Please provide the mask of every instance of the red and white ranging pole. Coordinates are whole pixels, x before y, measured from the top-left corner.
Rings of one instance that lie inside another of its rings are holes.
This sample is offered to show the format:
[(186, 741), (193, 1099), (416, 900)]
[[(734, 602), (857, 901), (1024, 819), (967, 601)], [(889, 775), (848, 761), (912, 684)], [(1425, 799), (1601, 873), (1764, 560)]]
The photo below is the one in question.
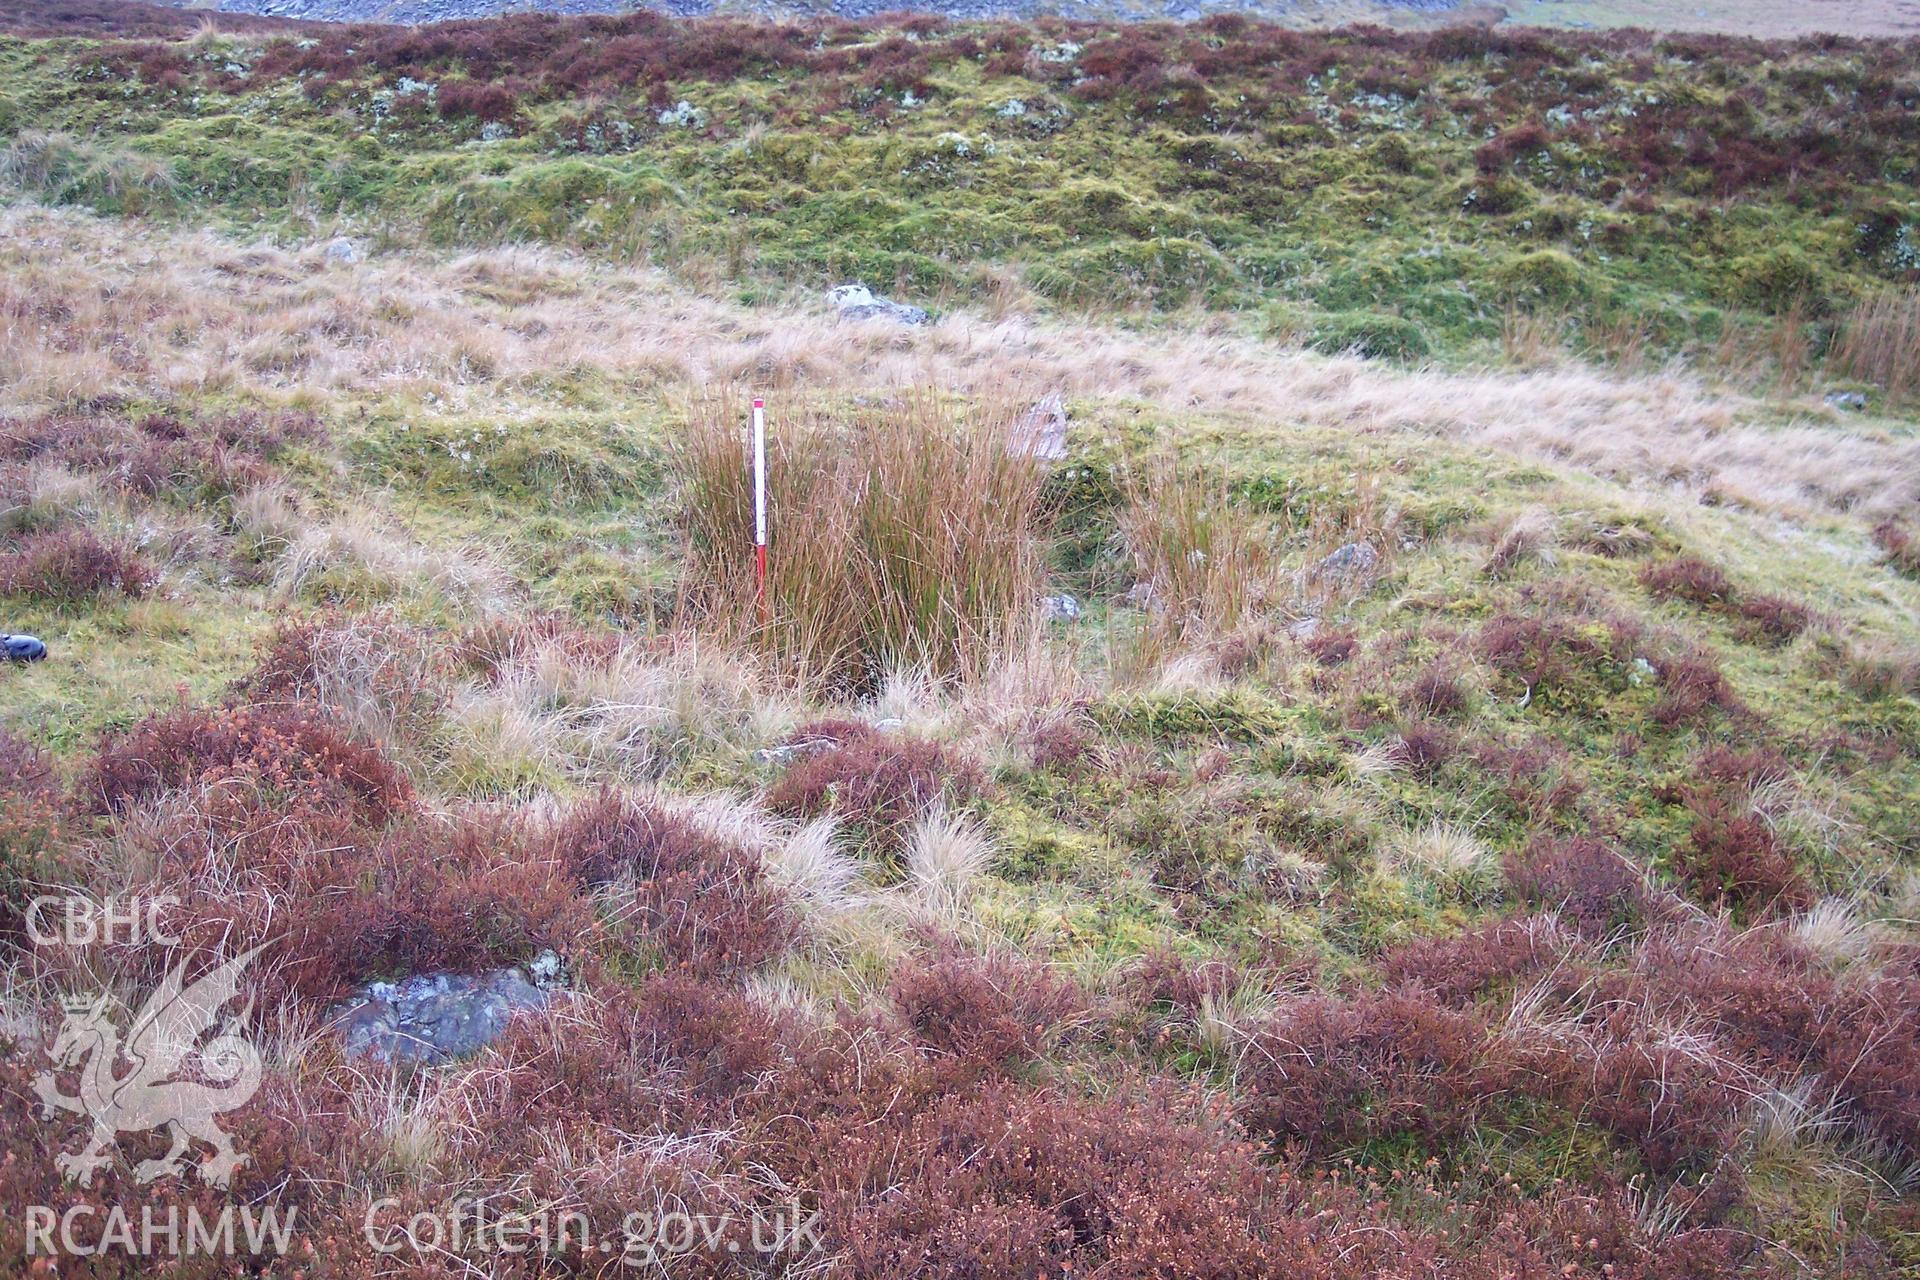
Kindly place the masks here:
[(754, 526), (756, 592), (764, 610), (767, 594), (768, 550), (766, 493), (766, 445), (764, 400), (757, 398), (753, 401), (752, 424), (752, 459), (754, 490)]

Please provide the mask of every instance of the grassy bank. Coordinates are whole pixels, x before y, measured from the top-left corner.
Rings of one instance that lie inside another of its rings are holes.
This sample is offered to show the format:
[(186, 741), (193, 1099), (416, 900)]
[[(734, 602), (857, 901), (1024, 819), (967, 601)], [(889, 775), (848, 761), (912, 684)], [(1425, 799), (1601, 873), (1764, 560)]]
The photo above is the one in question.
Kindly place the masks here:
[(643, 15), (621, 19), (508, 18), (503, 24), (211, 36), (174, 42), (9, 41), (4, 48), (9, 175), (23, 190), (109, 210), (209, 217), (290, 236), (337, 224), (443, 244), (536, 240), (667, 265), (700, 289), (743, 297), (857, 277), (922, 301), (1147, 313), (1193, 307), (1231, 311), (1271, 338), (1403, 358), (1496, 354), (1538, 340), (1621, 360), (1680, 350), (1800, 367), (1822, 355), (1854, 305), (1916, 278), (1916, 55), (1912, 43), (1497, 31), (1303, 33), (1218, 18), (1190, 28), (911, 24), (901, 29), (674, 24)]
[[(157, 1215), (221, 1201), (190, 1178), (135, 1179), (161, 1139), (120, 1134), (85, 1192), (55, 1164), (91, 1127), (31, 1105), (72, 996), (148, 992), (171, 964), (264, 947), (235, 1025), (262, 1053), (260, 1092), (222, 1121), (248, 1156), (227, 1195), (300, 1212), (294, 1254), (192, 1259), (205, 1277), (609, 1276), (634, 1270), (611, 1250), (375, 1249), (359, 1228), (478, 1200), (504, 1218), (576, 1213), (614, 1240), (628, 1214), (673, 1207), (722, 1225), (675, 1273), (1026, 1280), (1038, 1275), (1880, 1280), (1920, 1265), (1920, 472), (1901, 226), (1875, 239), (1871, 209), (1907, 209), (1906, 46), (1157, 29), (670, 26), (639, 18), (1, 46), (13, 197), (0, 212), (0, 624), (47, 640), (48, 661), (0, 669), (0, 1272), (30, 1274), (24, 1206), (106, 1203)], [(560, 954), (564, 988), (474, 1057), (395, 1071), (350, 1058), (324, 1019), (363, 983), (526, 963)], [(100, 947), (33, 945), (22, 912), (43, 891), (162, 901), (168, 937)], [(770, 403), (773, 575), (764, 603), (746, 571), (745, 403)], [(845, 272), (942, 305), (929, 325), (839, 321), (810, 292)], [(796, 1202), (819, 1215), (820, 1253), (770, 1262), (739, 1249), (741, 1224)], [(1034, 460), (1015, 418), (1044, 395), (1069, 415), (1064, 458)], [(1819, 399), (1849, 369), (1872, 390), (1862, 412)]]
[[(1070, 456), (1047, 472), (1034, 520), (933, 523), (916, 503), (862, 506), (849, 476), (820, 474), (861, 518), (833, 531), (832, 559), (805, 559), (801, 510), (775, 502), (776, 625), (875, 657), (878, 679), (795, 681), (707, 543), (738, 534), (726, 410), (644, 363), (495, 371), (449, 381), (463, 325), (421, 325), (409, 350), (348, 345), (295, 378), (211, 353), (279, 350), (267, 297), (244, 320), (186, 283), (246, 261), (304, 298), (378, 299), (391, 284), (430, 307), (518, 274), (549, 299), (577, 266), (512, 253), (352, 267), (190, 236), (149, 243), (170, 265), (147, 284), (155, 334), (192, 326), (200, 342), (121, 374), (120, 390), (9, 421), (0, 466), (8, 528), (0, 607), (54, 646), (47, 665), (0, 672), (9, 904), (31, 883), (178, 896), (173, 924), (196, 945), (270, 943), (261, 1034), (276, 1036), (272, 1093), (234, 1122), (267, 1169), (239, 1175), (239, 1191), (358, 1221), (376, 1197), (474, 1194), (601, 1215), (664, 1175), (737, 1212), (793, 1193), (821, 1206), (836, 1265), (877, 1278), (992, 1202), (1041, 1224), (1015, 1262), (1199, 1265), (1223, 1246), (1341, 1278), (1545, 1265), (1598, 1276), (1836, 1274), (1861, 1254), (1912, 1266), (1914, 813), (1920, 810), (1920, 674), (1898, 544), (1839, 511), (1722, 503), (1489, 448), (1140, 398), (1075, 397)], [(359, 981), (518, 960), (551, 945), (578, 974), (562, 1036), (533, 1019), (474, 1062), (387, 1079), (294, 1030)], [(874, 489), (911, 499), (1007, 439), (992, 406), (830, 385), (824, 353), (811, 383), (776, 396), (775, 436), (858, 457)], [(53, 994), (89, 978), (85, 957), (14, 950), (2, 1071), (31, 1075)], [(0, 1193), (21, 1203), (64, 1194), (46, 1170), (65, 1131), (20, 1112)], [(1024, 1178), (1034, 1159), (1105, 1205), (1150, 1205), (1165, 1235), (1086, 1228)], [(45, 213), (28, 219), (42, 259), (110, 275), (112, 225)], [(642, 1119), (664, 1133), (724, 1132), (718, 1148), (631, 1169), (607, 1192), (603, 1163)], [(942, 538), (986, 585), (964, 602), (921, 601), (916, 566)], [(548, 1120), (466, 1126), (459, 1110), (505, 1086), (563, 1104)], [(1077, 594), (1086, 616), (1038, 631), (996, 581)], [(985, 1132), (1016, 1145), (972, 1184), (944, 1164), (946, 1144)], [(607, 1157), (543, 1166), (537, 1194), (518, 1182), (558, 1126)], [(597, 301), (578, 293), (544, 322), (568, 343), (599, 331)], [(164, 1211), (178, 1193), (108, 1172), (106, 1194)], [(376, 1275), (386, 1260), (337, 1241), (319, 1275)], [(723, 362), (739, 334), (717, 324), (683, 356)], [(1365, 544), (1374, 559), (1351, 575), (1320, 568), (1330, 552)], [(88, 360), (140, 350), (95, 327)], [(913, 666), (916, 642), (959, 674), (944, 682)], [(159, 954), (115, 952), (132, 982)]]

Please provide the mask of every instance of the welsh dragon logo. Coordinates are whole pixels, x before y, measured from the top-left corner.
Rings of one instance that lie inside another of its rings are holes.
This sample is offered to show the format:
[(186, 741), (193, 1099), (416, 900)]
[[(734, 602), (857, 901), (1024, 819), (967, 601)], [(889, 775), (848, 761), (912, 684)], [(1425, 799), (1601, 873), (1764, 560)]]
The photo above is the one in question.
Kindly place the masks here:
[[(165, 1155), (138, 1164), (134, 1178), (142, 1185), (186, 1170), (193, 1138), (211, 1146), (214, 1152), (198, 1164), (199, 1176), (207, 1184), (224, 1189), (245, 1160), (213, 1117), (246, 1104), (261, 1085), (262, 1065), (258, 1051), (240, 1032), (238, 1019), (228, 1018), (211, 1039), (201, 1043), (214, 1028), (221, 1009), (236, 997), (243, 972), (262, 949), (258, 947), (232, 958), (188, 986), (185, 982), (186, 962), (176, 965), (135, 1016), (124, 1043), (104, 995), (65, 999), (65, 1020), (50, 1051), (54, 1069), (40, 1074), (34, 1082), (44, 1119), (63, 1111), (87, 1116), (93, 1124), (89, 1143), (79, 1151), (60, 1155), (55, 1162), (66, 1177), (88, 1187), (96, 1170), (109, 1163), (118, 1134), (168, 1129), (172, 1145)], [(80, 1071), (77, 1097), (61, 1093), (54, 1071), (78, 1067)], [(115, 1074), (123, 1061), (129, 1069)]]

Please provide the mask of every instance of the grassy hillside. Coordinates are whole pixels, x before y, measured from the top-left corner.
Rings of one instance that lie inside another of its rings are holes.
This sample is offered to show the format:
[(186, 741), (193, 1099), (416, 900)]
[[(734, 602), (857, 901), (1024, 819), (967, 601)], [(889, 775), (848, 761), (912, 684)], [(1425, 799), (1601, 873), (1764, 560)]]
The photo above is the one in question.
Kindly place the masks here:
[[(26, 39), (6, 45), (13, 187), (0, 221), (0, 621), (48, 640), (50, 660), (0, 671), (0, 1273), (36, 1274), (27, 1206), (291, 1206), (301, 1222), (286, 1256), (193, 1258), (192, 1276), (696, 1276), (1897, 1277), (1920, 1265), (1920, 470), (1899, 264), (1860, 251), (1861, 211), (1899, 194), (1907, 125), (1843, 101), (1904, 92), (1903, 47), (1588, 44), (1488, 46), (1349, 32), (1230, 70), (1205, 61), (1308, 37), (1149, 29), (1127, 38), (1256, 123), (1192, 115), (1144, 59), (1110, 98), (1024, 50), (1109, 36), (995, 29), (888, 36), (631, 20), (106, 46)], [(236, 1025), (263, 1057), (260, 1093), (220, 1120), (250, 1159), (224, 1194), (190, 1178), (136, 1182), (160, 1135), (119, 1134), (89, 1190), (61, 1178), (88, 1121), (38, 1118), (35, 1081), (76, 994), (133, 1009), (168, 969), (264, 945)], [(549, 947), (566, 959), (569, 989), (473, 1058), (397, 1071), (348, 1057), (325, 1017), (364, 982), (526, 963)], [(1539, 168), (1497, 140), (1580, 71), (1660, 98), (1652, 141), (1589, 120), (1577, 146), (1595, 171)], [(166, 899), (170, 942), (37, 945), (23, 908), (46, 889)], [(577, 1212), (596, 1235), (522, 1253), (395, 1233), (463, 1202), (515, 1222)], [(764, 603), (747, 574), (741, 443), (749, 394), (771, 402), (774, 568)], [(942, 303), (924, 328), (837, 321), (809, 295), (842, 271)], [(668, 1267), (619, 1232), (628, 1215), (675, 1209), (721, 1225)], [(794, 1203), (820, 1215), (817, 1251), (756, 1254), (746, 1225)], [(1358, 120), (1348, 84), (1391, 67), (1410, 79), (1402, 130)], [(1070, 412), (1065, 459), (1028, 458), (1015, 419), (1049, 392)], [(1342, 324), (1405, 339), (1397, 352), (1325, 354), (1291, 339)], [(1523, 228), (1562, 205), (1620, 221), (1618, 243)], [(1859, 413), (1814, 398), (1847, 359), (1878, 374)], [(57, 1271), (148, 1276), (160, 1268), (113, 1248)], [(494, 74), (511, 103), (492, 142), (453, 103), (486, 103)], [(1744, 294), (1754, 259), (1792, 262), (1790, 295)], [(1535, 268), (1579, 283), (1551, 300), (1500, 293)], [(1708, 125), (1753, 140), (1652, 165)], [(1457, 207), (1504, 184), (1528, 203), (1494, 215)], [(1207, 274), (1164, 274), (1139, 254), (1193, 254)], [(1066, 591), (1084, 613), (1049, 621), (1037, 600)], [(874, 98), (855, 83), (925, 63)]]
[(1219, 17), (1195, 27), (949, 26), (927, 20), (894, 30), (708, 24), (682, 28), (645, 15), (620, 19), (511, 18), (501, 25), (214, 36), (185, 43), (11, 43), (4, 50), (11, 173), (46, 198), (114, 211), (162, 212), (294, 235), (340, 218), (435, 244), (536, 240), (669, 265), (700, 287), (753, 298), (776, 286), (858, 277), (922, 301), (1154, 311), (1194, 306), (1235, 312), (1272, 337), (1397, 356), (1487, 354), (1520, 327), (1601, 355), (1787, 348), (1789, 363), (1821, 355), (1856, 302), (1915, 278), (1920, 88), (1914, 45), (1829, 39), (1777, 45), (1709, 37), (1456, 30), (1425, 34), (1292, 32)]
[(1504, 6), (1509, 23), (1587, 29), (1624, 27), (1722, 33), (1760, 37), (1788, 37), (1826, 33), (1881, 36), (1910, 36), (1920, 31), (1920, 9), (1908, 0), (1864, 0), (1858, 3), (1797, 3), (1787, 0), (1516, 0)]

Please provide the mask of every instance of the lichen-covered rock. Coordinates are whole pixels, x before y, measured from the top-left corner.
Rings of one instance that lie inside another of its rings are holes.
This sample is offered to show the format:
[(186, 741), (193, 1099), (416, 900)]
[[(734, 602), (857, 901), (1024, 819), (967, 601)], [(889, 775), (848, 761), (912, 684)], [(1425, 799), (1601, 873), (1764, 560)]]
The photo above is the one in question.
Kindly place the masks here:
[(924, 309), (893, 301), (875, 293), (865, 284), (854, 282), (834, 287), (828, 294), (828, 300), (836, 309), (841, 319), (858, 320), (883, 319), (906, 325), (922, 325), (928, 322), (928, 314)]
[(1046, 461), (1060, 461), (1068, 455), (1067, 436), (1070, 421), (1063, 396), (1056, 392), (1041, 399), (1022, 412), (1012, 425), (1009, 442), (1012, 451)]
[(1049, 621), (1056, 622), (1076, 622), (1082, 617), (1083, 609), (1079, 599), (1068, 593), (1041, 596), (1039, 603), (1044, 617)]
[(660, 110), (657, 116), (658, 123), (664, 126), (674, 126), (686, 128), (704, 128), (709, 120), (705, 110), (686, 100), (681, 100), (671, 107)]
[(1341, 586), (1351, 586), (1369, 577), (1378, 566), (1379, 554), (1370, 544), (1362, 542), (1344, 544), (1317, 562), (1310, 571), (1312, 581), (1330, 583)]
[(566, 978), (564, 962), (548, 950), (526, 965), (470, 975), (441, 972), (416, 976), (397, 983), (373, 982), (331, 1016), (331, 1024), (342, 1036), (347, 1054), (384, 1063), (433, 1065), (476, 1053), (499, 1038), (516, 1012), (543, 1010)]

